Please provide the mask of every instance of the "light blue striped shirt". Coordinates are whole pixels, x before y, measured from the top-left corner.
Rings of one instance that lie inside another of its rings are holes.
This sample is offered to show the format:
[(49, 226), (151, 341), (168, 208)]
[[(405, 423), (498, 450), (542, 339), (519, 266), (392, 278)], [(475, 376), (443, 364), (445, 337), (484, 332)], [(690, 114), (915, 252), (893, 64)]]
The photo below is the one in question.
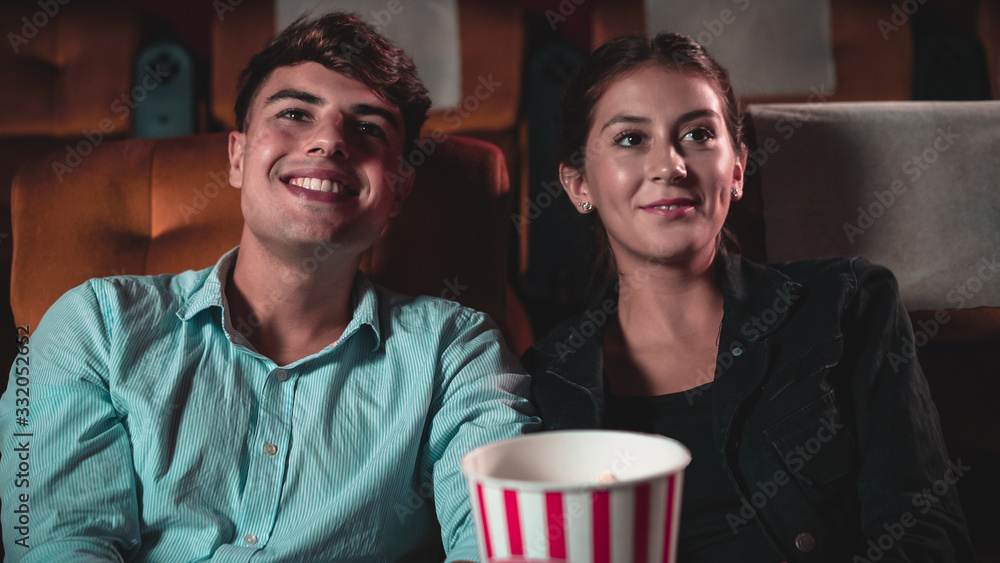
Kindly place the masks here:
[(4, 544), (8, 561), (52, 562), (137, 560), (159, 562), (396, 561), (442, 541), (449, 558), (477, 560), (473, 523), (459, 461), (464, 453), (479, 445), (532, 430), (538, 421), (527, 399), (528, 379), (487, 316), (449, 301), (427, 297), (409, 298), (375, 286), (359, 271), (352, 289), (354, 317), (338, 342), (317, 353), (283, 367), (262, 356), (229, 324), (225, 310), (224, 286), (236, 249), (208, 270), (146, 277), (124, 276), (91, 280), (67, 293), (48, 311), (11, 374), (10, 384), (0, 403), (0, 485)]

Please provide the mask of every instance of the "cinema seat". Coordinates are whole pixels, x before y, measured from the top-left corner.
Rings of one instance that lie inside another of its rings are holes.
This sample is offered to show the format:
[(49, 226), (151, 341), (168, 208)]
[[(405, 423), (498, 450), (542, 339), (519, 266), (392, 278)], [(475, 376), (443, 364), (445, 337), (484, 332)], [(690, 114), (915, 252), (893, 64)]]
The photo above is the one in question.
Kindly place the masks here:
[(761, 193), (767, 258), (774, 262), (829, 256), (860, 255), (893, 270), (914, 329), (914, 340), (901, 348), (903, 356), (886, 358), (889, 363), (919, 359), (936, 403), (950, 458), (973, 468), (957, 485), (980, 562), (1000, 562), (994, 531), (1000, 523), (994, 500), (1000, 497), (1000, 416), (995, 399), (1000, 393), (1000, 364), (995, 357), (1000, 338), (1000, 193), (997, 189), (1000, 163), (995, 157), (1000, 146), (1000, 101), (971, 102), (890, 102), (756, 105), (748, 108), (754, 127), (746, 190)]
[[(892, 12), (893, 0), (840, 0), (830, 3), (831, 35), (836, 74), (837, 89), (820, 97), (808, 92), (801, 95), (761, 96), (742, 99), (742, 104), (761, 103), (789, 103), (823, 101), (912, 100), (913, 52), (909, 22), (902, 22), (895, 31), (884, 37), (877, 25), (878, 20), (888, 18)], [(593, 47), (597, 47), (613, 37), (626, 33), (647, 33), (643, 0), (595, 0), (591, 14)], [(778, 64), (781, 55), (776, 53), (774, 60), (761, 62), (768, 65)]]
[[(61, 152), (52, 160), (62, 162), (69, 157), (66, 150), (89, 138), (102, 140), (126, 137), (131, 123), (129, 116), (113, 112), (114, 102), (129, 93), (133, 61), (140, 36), (140, 16), (135, 7), (123, 0), (95, 0), (85, 2), (10, 0), (0, 3), (0, 21), (7, 41), (0, 53), (0, 112), (0, 293), (9, 294), (12, 245), (10, 218), (10, 186), (17, 169), (27, 160), (57, 150)], [(0, 347), (0, 365), (10, 366), (16, 353), (12, 340), (4, 340)], [(9, 304), (0, 305), (0, 326), (14, 328)]]

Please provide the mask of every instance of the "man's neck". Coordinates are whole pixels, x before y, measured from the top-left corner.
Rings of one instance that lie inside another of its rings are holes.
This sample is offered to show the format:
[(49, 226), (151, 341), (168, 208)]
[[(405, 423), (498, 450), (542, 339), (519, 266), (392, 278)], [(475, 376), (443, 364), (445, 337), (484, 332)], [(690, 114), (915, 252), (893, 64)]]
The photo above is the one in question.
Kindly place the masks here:
[(353, 317), (351, 293), (361, 256), (344, 256), (332, 251), (322, 253), (318, 259), (316, 253), (279, 256), (258, 243), (244, 238), (225, 292), (233, 325), (239, 329), (259, 353), (284, 366), (319, 351), (337, 341)]

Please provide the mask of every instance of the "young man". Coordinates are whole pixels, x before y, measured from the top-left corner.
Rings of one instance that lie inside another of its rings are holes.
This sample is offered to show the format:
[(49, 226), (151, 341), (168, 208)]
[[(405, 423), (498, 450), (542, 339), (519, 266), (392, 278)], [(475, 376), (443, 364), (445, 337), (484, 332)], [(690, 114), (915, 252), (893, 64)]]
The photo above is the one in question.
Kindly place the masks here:
[(358, 269), (361, 256), (403, 204), (412, 184), (393, 173), (418, 134), (430, 102), (406, 55), (353, 16), (333, 15), (295, 24), (275, 38), (244, 70), (236, 110), (239, 131), (229, 135), (230, 183), (241, 191), (245, 227), (240, 245), (208, 270), (152, 277), (120, 277), (92, 280), (64, 295), (49, 311), (32, 338), (30, 460), (24, 460), (17, 397), (8, 392), (0, 402), (2, 521), (8, 561), (432, 561), (442, 543), (449, 561), (476, 558), (475, 535), (459, 460), (464, 453), (481, 444), (519, 434), (538, 423), (526, 398), (528, 379), (504, 346), (494, 325), (482, 314), (441, 299), (404, 297), (373, 285)]

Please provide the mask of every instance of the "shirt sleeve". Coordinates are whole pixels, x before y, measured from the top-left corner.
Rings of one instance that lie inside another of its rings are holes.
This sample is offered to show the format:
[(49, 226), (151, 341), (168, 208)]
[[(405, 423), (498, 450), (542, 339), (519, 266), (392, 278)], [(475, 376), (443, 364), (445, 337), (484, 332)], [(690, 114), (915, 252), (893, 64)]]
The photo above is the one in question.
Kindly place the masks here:
[(950, 561), (971, 561), (975, 559), (955, 487), (966, 470), (960, 459), (949, 459), (941, 432), (939, 418), (915, 352), (913, 332), (909, 319), (900, 301), (896, 282), (890, 271), (859, 260), (853, 265), (859, 289), (844, 321), (858, 331), (853, 342), (858, 346), (853, 395), (861, 466), (857, 478), (862, 524), (862, 541), (854, 552), (861, 557), (877, 557), (883, 562)]
[(108, 383), (112, 338), (92, 283), (87, 283), (65, 294), (48, 310), (37, 331), (30, 332), (11, 370), (10, 385), (0, 401), (0, 488), (4, 545), (8, 562), (72, 562), (123, 561), (140, 543), (137, 497), (130, 444), (121, 414), (114, 407)]
[(433, 460), (433, 481), (435, 505), (448, 562), (459, 560), (479, 561), (475, 530), (464, 476), (460, 466), (461, 459), (469, 451), (484, 444), (536, 430), (541, 424), (529, 399), (529, 377), (506, 346), (498, 329), (488, 316), (465, 308), (449, 332), (441, 359), (441, 386), (435, 400), (436, 411), (432, 420), (428, 448)]

